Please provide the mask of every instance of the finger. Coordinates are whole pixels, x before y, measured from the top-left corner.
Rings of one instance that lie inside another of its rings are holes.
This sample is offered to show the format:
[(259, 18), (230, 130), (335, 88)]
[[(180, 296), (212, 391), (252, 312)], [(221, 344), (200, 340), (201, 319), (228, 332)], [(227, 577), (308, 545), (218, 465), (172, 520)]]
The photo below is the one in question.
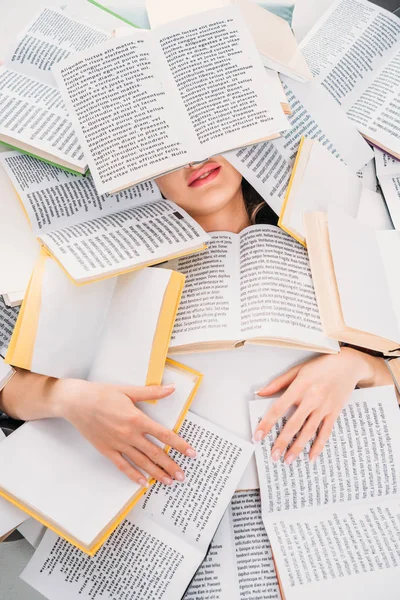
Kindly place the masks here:
[(267, 385), (254, 393), (259, 396), (267, 396), (272, 395), (283, 389), (288, 387), (294, 380), (303, 365), (301, 364), (292, 368), (288, 371), (280, 376), (276, 378)]
[(145, 415), (143, 415), (143, 430), (157, 439), (167, 446), (171, 447), (183, 454), (191, 458), (195, 458), (197, 454), (196, 450), (189, 445), (186, 441), (174, 432), (157, 423)]
[(280, 398), (278, 398), (265, 415), (256, 428), (254, 435), (254, 441), (260, 441), (265, 437), (280, 418), (282, 418), (289, 408), (300, 399), (298, 387), (293, 384), (284, 392)]
[(295, 436), (301, 429), (309, 416), (313, 409), (311, 404), (302, 403), (288, 421), (277, 438), (272, 448), (271, 453), (273, 461), (278, 461), (284, 453), (286, 449)]
[(164, 385), (136, 386), (126, 386), (120, 387), (120, 390), (131, 399), (134, 403), (143, 401), (156, 400), (164, 398), (172, 394), (175, 390), (175, 384), (171, 383), (171, 384)]
[(313, 438), (323, 418), (323, 414), (319, 411), (314, 411), (306, 422), (301, 431), (298, 437), (290, 448), (285, 457), (284, 462), (289, 465), (293, 462), (304, 448), (309, 441)]
[(329, 414), (324, 420), (321, 427), (319, 432), (311, 448), (309, 457), (311, 462), (315, 461), (321, 453), (331, 434), (337, 417), (339, 415), (333, 414)]
[(164, 450), (160, 448), (144, 437), (136, 444), (138, 449), (154, 463), (159, 466), (172, 477), (178, 481), (183, 482), (185, 479), (185, 474), (183, 470), (168, 456)]
[(106, 456), (114, 463), (117, 468), (133, 481), (137, 483), (142, 486), (147, 486), (148, 482), (142, 473), (133, 467), (120, 453), (115, 451)]
[(161, 468), (141, 452), (135, 448), (127, 446), (123, 451), (123, 454), (127, 456), (134, 464), (142, 469), (152, 477), (158, 481), (168, 486), (173, 485), (173, 478)]

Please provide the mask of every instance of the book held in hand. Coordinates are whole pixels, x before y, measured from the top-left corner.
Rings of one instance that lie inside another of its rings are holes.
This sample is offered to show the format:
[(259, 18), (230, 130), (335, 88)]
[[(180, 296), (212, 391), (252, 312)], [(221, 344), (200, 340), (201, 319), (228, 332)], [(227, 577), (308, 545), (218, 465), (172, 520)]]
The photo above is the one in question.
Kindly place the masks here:
[(33, 273), (6, 356), (6, 361), (10, 364), (49, 376), (78, 378), (105, 383), (137, 385), (160, 384), (173, 326), (184, 283), (184, 276), (171, 270), (148, 268), (84, 286), (75, 286), (62, 271), (54, 260), (43, 250)]
[(323, 333), (306, 250), (281, 229), (271, 225), (254, 225), (246, 228), (240, 233), (220, 232), (212, 233), (209, 248), (203, 253), (169, 262), (166, 266), (186, 274), (186, 282), (174, 327), (170, 348), (170, 354), (215, 350), (232, 349), (245, 343), (271, 345), (279, 345), (335, 354), (339, 348), (337, 342), (329, 338)]
[[(88, 554), (93, 555), (148, 489), (132, 481), (83, 437), (73, 425), (60, 417), (27, 422), (0, 444), (2, 467), (0, 478), (0, 497), (4, 498)], [(143, 402), (134, 404), (151, 418), (169, 429), (179, 430), (203, 376), (195, 371), (173, 361), (167, 361), (163, 376), (163, 384), (175, 383), (176, 389), (171, 396), (155, 403)]]
[(196, 161), (201, 161), (225, 151), (276, 137), (289, 126), (278, 99), (270, 96), (264, 67), (238, 7), (228, 6), (173, 22), (152, 31), (133, 30), (130, 36), (115, 39), (66, 59), (53, 70), (86, 156), (98, 193), (113, 193)]
[(400, 355), (400, 281), (397, 261), (400, 251), (400, 232), (393, 230), (377, 231), (337, 209), (332, 208), (326, 213), (309, 213), (305, 215), (306, 236), (312, 274), (323, 328), (326, 334), (339, 341), (381, 352), (390, 356)]
[[(0, 161), (11, 180), (34, 232), (41, 243), (76, 283), (85, 283), (159, 263), (174, 257), (203, 250), (208, 237), (206, 233), (188, 213), (173, 203), (162, 199), (160, 191), (153, 181), (146, 182), (112, 196), (108, 195), (98, 195), (91, 176), (83, 177), (68, 173), (30, 157), (14, 152), (0, 153)], [(14, 193), (9, 203), (16, 198)]]

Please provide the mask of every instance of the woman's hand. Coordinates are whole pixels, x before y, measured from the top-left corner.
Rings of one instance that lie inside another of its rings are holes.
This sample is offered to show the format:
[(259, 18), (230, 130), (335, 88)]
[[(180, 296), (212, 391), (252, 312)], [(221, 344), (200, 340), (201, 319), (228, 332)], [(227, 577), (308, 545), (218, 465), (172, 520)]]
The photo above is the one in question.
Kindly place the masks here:
[[(261, 441), (277, 422), (292, 407), (297, 408), (285, 425), (275, 442), (271, 451), (273, 460), (278, 461), (289, 447), (285, 457), (285, 463), (290, 465), (319, 430), (310, 452), (310, 461), (314, 461), (322, 451), (332, 431), (333, 426), (343, 407), (356, 386), (369, 387), (376, 385), (388, 385), (394, 383), (383, 359), (374, 357), (350, 348), (343, 347), (338, 355), (323, 355), (291, 369), (257, 392), (258, 396), (266, 397), (275, 394), (286, 387), (286, 390), (268, 411), (255, 430), (254, 441)], [(290, 445), (297, 433), (298, 435), (294, 442)]]
[(153, 421), (134, 405), (135, 403), (147, 400), (160, 400), (168, 396), (175, 390), (174, 385), (137, 387), (133, 386), (119, 386), (93, 383), (80, 380), (64, 379), (57, 382), (53, 389), (53, 405), (57, 406), (56, 414), (65, 418), (73, 424), (87, 440), (89, 440), (98, 451), (107, 457), (124, 473), (131, 479), (141, 485), (146, 485), (146, 480), (142, 473), (135, 467), (139, 467), (156, 479), (167, 485), (172, 485), (174, 479), (180, 482), (184, 482), (185, 474), (179, 467), (164, 451), (149, 440), (145, 435), (150, 435), (165, 444), (192, 458), (196, 457), (196, 451), (178, 435)]

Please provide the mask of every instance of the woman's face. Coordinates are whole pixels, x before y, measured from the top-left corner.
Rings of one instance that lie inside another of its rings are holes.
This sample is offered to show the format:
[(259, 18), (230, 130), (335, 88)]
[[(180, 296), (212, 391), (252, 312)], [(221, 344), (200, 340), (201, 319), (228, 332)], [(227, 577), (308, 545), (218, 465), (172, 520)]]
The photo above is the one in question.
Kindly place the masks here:
[(241, 193), (242, 176), (228, 161), (221, 156), (217, 156), (203, 163), (181, 169), (157, 178), (156, 181), (163, 195), (169, 200), (173, 201), (195, 218), (210, 216), (221, 211)]

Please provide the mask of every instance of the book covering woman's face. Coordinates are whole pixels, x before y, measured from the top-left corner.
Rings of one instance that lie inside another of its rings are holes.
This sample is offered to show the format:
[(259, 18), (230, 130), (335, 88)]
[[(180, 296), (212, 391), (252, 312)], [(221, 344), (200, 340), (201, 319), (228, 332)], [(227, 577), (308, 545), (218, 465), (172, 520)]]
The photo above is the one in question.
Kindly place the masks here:
[(174, 202), (190, 214), (194, 218), (210, 216), (223, 210), (231, 203), (234, 211), (237, 202), (237, 198), (241, 191), (242, 175), (225, 159), (221, 156), (216, 156), (203, 163), (189, 166), (159, 177), (156, 181), (163, 195), (169, 200)]

